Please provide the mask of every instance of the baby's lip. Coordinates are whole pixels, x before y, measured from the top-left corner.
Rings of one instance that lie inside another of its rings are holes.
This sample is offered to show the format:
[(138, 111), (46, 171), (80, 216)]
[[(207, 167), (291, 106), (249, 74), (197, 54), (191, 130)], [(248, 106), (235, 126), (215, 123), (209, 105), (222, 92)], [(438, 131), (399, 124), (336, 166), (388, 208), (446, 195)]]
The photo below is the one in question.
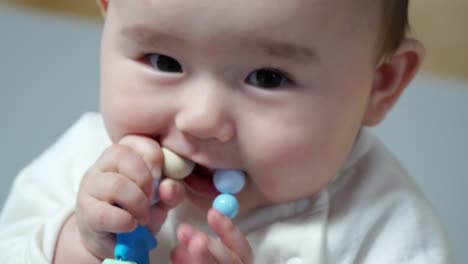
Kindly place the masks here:
[(190, 175), (184, 179), (184, 181), (190, 189), (201, 195), (206, 197), (213, 198), (220, 194), (218, 190), (214, 187), (213, 179), (214, 169), (211, 169), (200, 164), (196, 164), (195, 167)]

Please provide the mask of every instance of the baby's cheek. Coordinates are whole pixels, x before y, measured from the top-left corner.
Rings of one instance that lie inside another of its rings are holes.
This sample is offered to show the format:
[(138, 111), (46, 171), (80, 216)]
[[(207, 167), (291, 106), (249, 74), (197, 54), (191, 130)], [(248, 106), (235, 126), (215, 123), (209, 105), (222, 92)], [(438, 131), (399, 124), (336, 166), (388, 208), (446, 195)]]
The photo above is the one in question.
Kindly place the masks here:
[(150, 135), (155, 135), (160, 134), (163, 130), (164, 124), (162, 120), (164, 116), (162, 112), (158, 115), (153, 114), (151, 107), (146, 107), (142, 104), (139, 106), (137, 102), (123, 99), (119, 99), (102, 105), (102, 111), (106, 127), (114, 143), (124, 136), (129, 134)]
[(311, 157), (310, 153), (306, 153), (306, 149), (281, 142), (264, 146), (265, 147), (258, 148), (252, 159), (252, 168), (254, 168), (254, 181), (258, 181), (257, 183), (262, 190), (275, 191), (275, 192), (279, 191), (284, 184), (288, 184), (286, 179), (290, 176), (307, 169), (308, 165), (311, 161), (309, 157), (306, 161), (305, 156)]
[(335, 165), (330, 157), (331, 153), (328, 145), (319, 140), (305, 139), (297, 138), (294, 140), (289, 140), (279, 141), (275, 144), (263, 145), (263, 148), (258, 148), (252, 159), (251, 179), (260, 193), (270, 201), (275, 202), (283, 202), (298, 199), (315, 194), (335, 176), (337, 166)]
[(259, 164), (265, 168), (274, 169), (283, 168), (288, 169), (293, 164), (297, 165), (304, 164), (304, 165), (309, 164), (314, 159), (319, 156), (320, 152), (319, 150), (324, 147), (320, 140), (303, 134), (295, 133), (282, 133), (281, 136), (278, 132), (277, 135), (265, 136), (257, 138), (258, 145), (252, 150), (256, 152), (254, 155), (257, 164)]
[[(104, 115), (104, 121), (109, 135), (112, 141), (112, 142), (116, 143), (126, 135), (131, 134), (136, 134), (135, 132), (134, 125), (130, 122), (127, 120), (132, 119), (121, 115), (119, 116), (117, 112), (115, 112), (108, 115)], [(137, 133), (140, 134), (144, 134), (142, 133)]]

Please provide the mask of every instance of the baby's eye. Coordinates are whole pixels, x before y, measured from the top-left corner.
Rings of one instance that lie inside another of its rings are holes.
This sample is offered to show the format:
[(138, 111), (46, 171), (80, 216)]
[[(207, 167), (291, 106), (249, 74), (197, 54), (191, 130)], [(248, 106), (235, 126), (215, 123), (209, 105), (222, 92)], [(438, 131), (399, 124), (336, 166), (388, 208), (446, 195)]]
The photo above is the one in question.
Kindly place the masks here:
[(173, 73), (182, 73), (182, 67), (178, 61), (171, 57), (164, 55), (156, 53), (155, 53), (147, 55), (148, 59), (148, 61), (151, 66), (153, 68), (162, 72)]
[(267, 89), (278, 88), (286, 84), (290, 80), (285, 74), (278, 70), (274, 69), (263, 68), (255, 71), (249, 74), (245, 80), (248, 84), (259, 87)]

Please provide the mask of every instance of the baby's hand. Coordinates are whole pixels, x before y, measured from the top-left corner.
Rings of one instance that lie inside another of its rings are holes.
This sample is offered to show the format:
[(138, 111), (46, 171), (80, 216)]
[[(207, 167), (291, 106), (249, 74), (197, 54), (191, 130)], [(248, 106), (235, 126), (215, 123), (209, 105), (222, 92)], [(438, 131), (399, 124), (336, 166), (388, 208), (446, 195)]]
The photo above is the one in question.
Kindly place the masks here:
[(208, 223), (220, 239), (212, 238), (188, 225), (181, 225), (177, 231), (177, 237), (180, 243), (171, 253), (172, 263), (179, 264), (189, 263), (194, 264), (207, 264), (212, 263), (249, 264), (253, 262), (253, 254), (250, 245), (245, 237), (239, 229), (230, 219), (214, 209), (210, 209), (208, 213)]
[(151, 201), (155, 194), (153, 186), (153, 178), (161, 179), (162, 153), (159, 144), (152, 139), (140, 136), (126, 136), (120, 142), (109, 147), (86, 173), (81, 183), (77, 199), (77, 204), (75, 213), (79, 234), (84, 247), (95, 256), (101, 259), (112, 257), (115, 240), (114, 233), (130, 232), (140, 225), (147, 225), (148, 229), (154, 234), (158, 232), (167, 215), (169, 209), (174, 207), (181, 202), (184, 196), (184, 190), (181, 184), (171, 179), (164, 179), (159, 186), (159, 196), (160, 200), (157, 204), (150, 208)]

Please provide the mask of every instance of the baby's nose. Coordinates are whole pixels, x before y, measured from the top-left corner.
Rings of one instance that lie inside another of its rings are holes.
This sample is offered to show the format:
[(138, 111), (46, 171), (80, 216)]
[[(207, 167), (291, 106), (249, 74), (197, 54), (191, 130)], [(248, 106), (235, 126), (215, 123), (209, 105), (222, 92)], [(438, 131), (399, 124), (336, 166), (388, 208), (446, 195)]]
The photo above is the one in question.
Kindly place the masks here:
[(229, 97), (229, 92), (224, 90), (223, 88), (212, 86), (203, 86), (188, 92), (188, 96), (184, 106), (181, 107), (175, 118), (176, 127), (181, 131), (199, 139), (215, 139), (221, 142), (228, 142), (234, 135), (235, 130), (231, 114), (231, 101)]

